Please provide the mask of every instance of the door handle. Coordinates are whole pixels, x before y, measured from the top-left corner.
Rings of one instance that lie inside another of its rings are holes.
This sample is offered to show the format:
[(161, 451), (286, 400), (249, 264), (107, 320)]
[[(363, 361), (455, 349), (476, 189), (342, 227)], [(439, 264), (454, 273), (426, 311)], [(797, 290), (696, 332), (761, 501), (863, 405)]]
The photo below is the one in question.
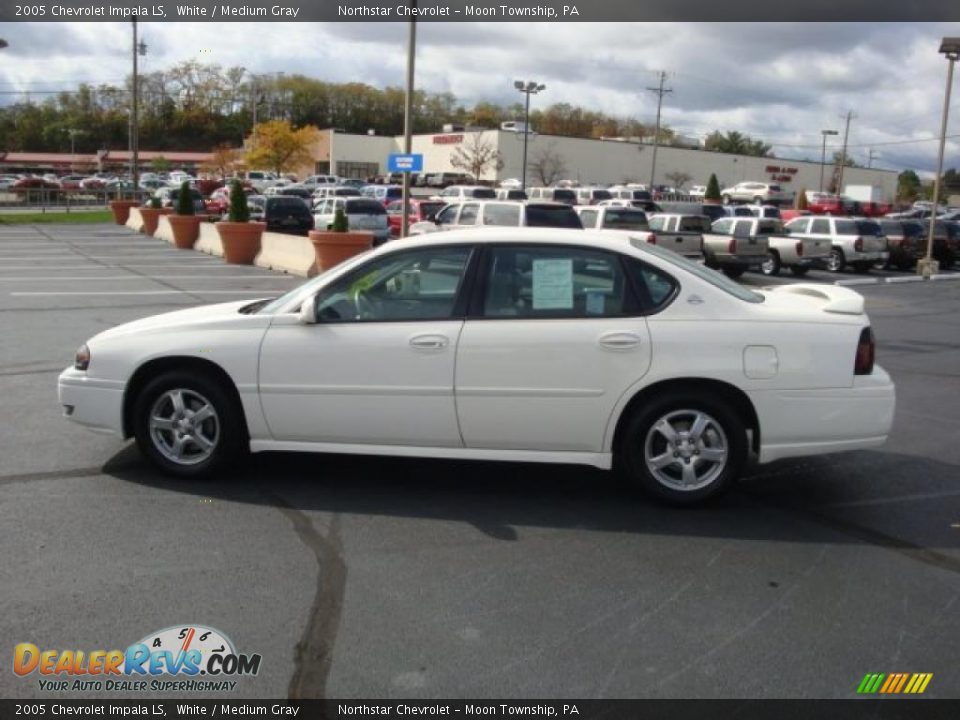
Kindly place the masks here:
[(629, 350), (640, 346), (641, 342), (641, 338), (635, 333), (611, 333), (600, 336), (597, 343), (604, 348), (615, 350)]
[(409, 342), (412, 347), (420, 349), (444, 349), (449, 343), (447, 336), (432, 334), (427, 335), (421, 335), (412, 337)]

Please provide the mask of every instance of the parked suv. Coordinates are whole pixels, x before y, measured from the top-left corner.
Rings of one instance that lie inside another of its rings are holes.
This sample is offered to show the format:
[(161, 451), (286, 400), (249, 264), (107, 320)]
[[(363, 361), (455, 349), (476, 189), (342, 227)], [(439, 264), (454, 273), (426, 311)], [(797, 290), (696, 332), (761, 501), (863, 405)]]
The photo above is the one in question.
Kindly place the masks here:
[(614, 199), (614, 195), (609, 190), (600, 188), (588, 187), (575, 189), (578, 205), (594, 205), (602, 201)]
[(528, 197), (532, 200), (540, 200), (558, 202), (573, 205), (577, 205), (577, 195), (575, 189), (569, 188), (550, 187), (550, 188), (537, 187), (528, 190)]
[(489, 187), (473, 185), (453, 185), (447, 187), (438, 194), (432, 197), (431, 199), (447, 202), (453, 202), (472, 198), (479, 199), (497, 199), (496, 191)]
[(878, 222), (862, 218), (809, 216), (794, 219), (786, 225), (791, 237), (829, 239), (831, 243), (831, 252), (827, 264), (827, 269), (833, 272), (840, 272), (850, 264), (857, 273), (867, 273), (876, 262), (886, 262), (888, 256), (887, 241)]
[(315, 229), (322, 230), (327, 230), (331, 228), (338, 208), (343, 208), (348, 220), (348, 226), (351, 231), (355, 230), (372, 232), (374, 236), (374, 245), (378, 245), (389, 240), (387, 212), (383, 204), (377, 199), (366, 197), (331, 197), (322, 201), (315, 208), (313, 217)]
[(274, 196), (265, 196), (264, 211), (264, 221), (267, 226), (266, 231), (305, 236), (314, 228), (314, 221), (306, 201), (300, 197), (289, 195), (278, 195)]
[(485, 226), (530, 227), (549, 227), (582, 229), (583, 225), (573, 207), (562, 203), (503, 201), (469, 201), (449, 204), (438, 213), (432, 222), (418, 222), (410, 228), (411, 235), (446, 230)]
[(917, 260), (925, 256), (926, 242), (923, 226), (920, 222), (911, 220), (883, 219), (878, 221), (884, 235), (887, 239), (889, 256), (884, 266), (888, 268), (892, 266), (904, 271), (909, 270), (915, 266)]
[[(153, 196), (160, 199), (162, 207), (171, 207), (176, 208), (180, 191), (180, 186), (174, 187), (166, 187), (158, 189)], [(192, 198), (195, 214), (206, 214), (206, 204), (201, 193), (198, 190), (192, 189), (189, 191)]]
[(792, 201), (793, 193), (784, 191), (780, 185), (756, 182), (742, 182), (722, 190), (720, 195), (725, 205), (734, 202), (750, 202), (758, 204), (784, 203)]

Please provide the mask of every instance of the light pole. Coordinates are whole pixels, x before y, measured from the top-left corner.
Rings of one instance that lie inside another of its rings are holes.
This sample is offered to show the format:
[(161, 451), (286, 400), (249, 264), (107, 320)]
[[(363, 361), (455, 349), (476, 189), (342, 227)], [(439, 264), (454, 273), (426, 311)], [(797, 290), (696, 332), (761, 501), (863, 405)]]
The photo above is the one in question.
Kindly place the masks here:
[(925, 258), (918, 262), (917, 272), (927, 278), (939, 270), (938, 264), (932, 260), (932, 255), (937, 211), (939, 204), (939, 196), (944, 154), (954, 67), (955, 62), (960, 58), (960, 37), (943, 38), (939, 51), (949, 60), (939, 147), (937, 171), (934, 181), (932, 214), (929, 220), (927, 250)]
[(545, 85), (532, 81), (525, 82), (519, 80), (514, 82), (514, 87), (525, 96), (524, 137), (522, 167), (521, 190), (526, 191), (528, 139), (530, 132), (529, 124), (530, 104), (530, 96), (539, 92), (545, 90)]
[[(404, 103), (404, 153), (409, 156), (412, 151), (413, 100), (414, 92), (416, 38), (416, 19), (409, 21), (408, 32), (406, 80)], [(402, 213), (401, 226), (401, 237), (407, 237), (409, 226), (410, 200), (410, 186), (411, 176), (410, 172), (403, 172), (402, 177), (402, 187), (401, 192), (402, 198), (401, 209)], [(411, 0), (411, 10), (418, 6), (416, 0)]]
[(146, 55), (146, 43), (138, 43), (137, 32), (137, 20), (133, 18), (132, 23), (133, 32), (132, 53), (132, 96), (130, 126), (130, 142), (131, 160), (130, 164), (134, 197), (139, 187), (139, 176), (138, 163), (139, 149), (138, 134), (139, 130), (138, 117), (139, 90), (138, 81), (138, 55)]
[(825, 152), (827, 136), (835, 136), (839, 134), (837, 130), (820, 130), (823, 137), (821, 159), (820, 177), (819, 186), (819, 192), (823, 192), (824, 173), (825, 163)]

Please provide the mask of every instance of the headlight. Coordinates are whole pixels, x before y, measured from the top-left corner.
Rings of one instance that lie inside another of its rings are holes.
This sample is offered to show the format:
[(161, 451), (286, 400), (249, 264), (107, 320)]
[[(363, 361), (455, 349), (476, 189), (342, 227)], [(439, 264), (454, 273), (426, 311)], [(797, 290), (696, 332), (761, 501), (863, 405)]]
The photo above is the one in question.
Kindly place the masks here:
[(90, 360), (90, 352), (87, 345), (83, 344), (77, 349), (74, 368), (81, 371), (86, 371), (88, 368)]

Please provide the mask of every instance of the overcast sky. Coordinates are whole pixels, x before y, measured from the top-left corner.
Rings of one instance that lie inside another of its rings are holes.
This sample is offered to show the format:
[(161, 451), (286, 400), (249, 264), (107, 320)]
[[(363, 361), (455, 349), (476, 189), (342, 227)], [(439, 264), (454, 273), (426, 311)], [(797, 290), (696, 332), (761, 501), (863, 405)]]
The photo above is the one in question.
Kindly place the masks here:
[[(511, 85), (516, 78), (546, 83), (547, 91), (533, 99), (536, 106), (564, 102), (653, 122), (657, 97), (645, 89), (656, 84), (658, 69), (669, 72), (663, 122), (685, 135), (702, 136), (715, 129), (738, 130), (771, 143), (778, 157), (820, 159), (820, 129), (843, 130), (843, 113), (853, 109), (849, 153), (863, 165), (872, 146), (875, 167), (933, 172), (936, 165), (937, 141), (904, 143), (938, 136), (948, 62), (937, 52), (942, 36), (960, 36), (960, 23), (785, 23), (781, 24), (681, 23), (558, 23), (423, 23), (418, 26), (416, 83), (428, 91), (450, 91), (467, 104), (483, 100), (507, 104), (521, 99)], [(141, 63), (145, 71), (160, 69), (188, 59), (245, 67), (254, 72), (299, 73), (334, 82), (359, 81), (380, 87), (404, 85), (406, 23), (142, 23), (139, 29), (150, 50)], [(0, 23), (0, 36), (11, 44), (0, 53), (0, 103), (14, 102), (28, 89), (38, 101), (42, 92), (74, 88), (78, 82), (121, 83), (130, 68), (130, 23)], [(960, 80), (955, 79), (949, 134), (960, 135)], [(960, 137), (948, 142), (945, 167), (960, 167)]]

